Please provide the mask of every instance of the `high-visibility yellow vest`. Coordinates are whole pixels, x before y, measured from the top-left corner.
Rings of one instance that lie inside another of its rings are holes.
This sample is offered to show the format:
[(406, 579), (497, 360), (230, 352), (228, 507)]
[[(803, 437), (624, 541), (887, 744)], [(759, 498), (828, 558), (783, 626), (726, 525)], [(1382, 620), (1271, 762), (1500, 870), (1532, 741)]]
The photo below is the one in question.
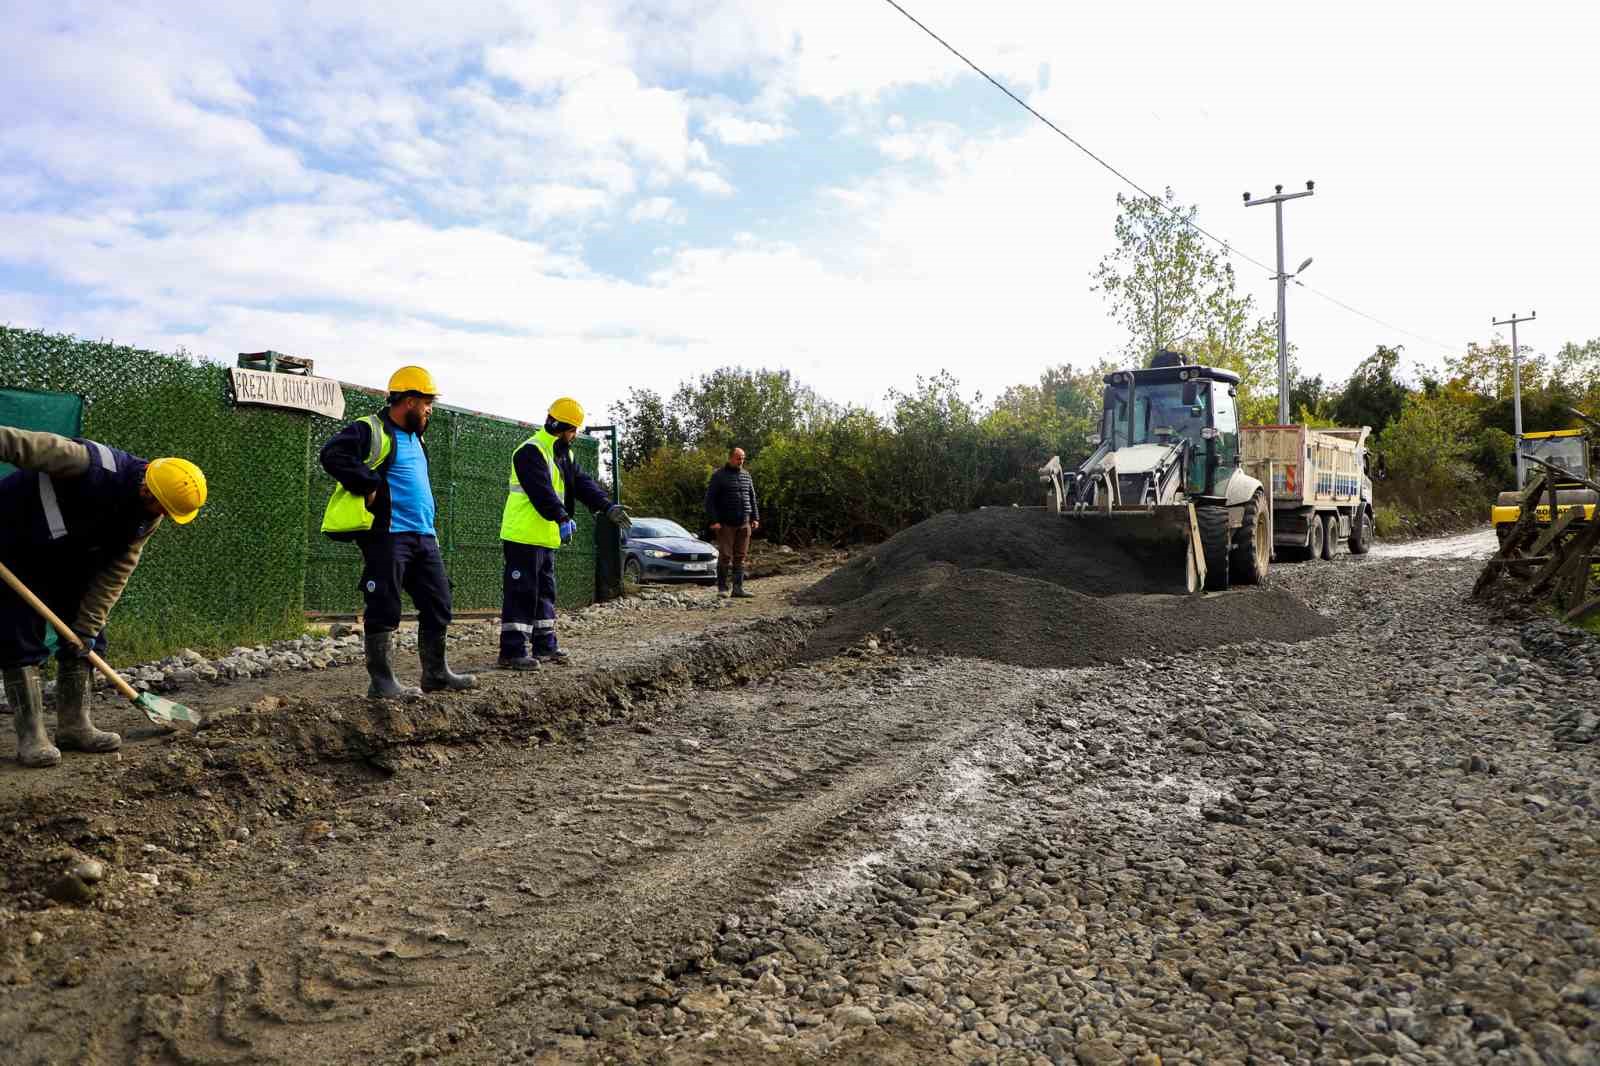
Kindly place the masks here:
[[(560, 547), (559, 523), (541, 517), (519, 482), (515, 468), (514, 453), (501, 529), (501, 540), (555, 549)], [(518, 446), (518, 450), (529, 444), (536, 446), (543, 454), (553, 489), (558, 498), (565, 499), (564, 477), (556, 461), (554, 450), (556, 437), (542, 429)]]
[[(326, 507), (321, 527), (322, 533), (355, 533), (371, 530), (375, 516), (367, 509), (364, 497), (351, 494), (343, 485), (336, 482), (336, 487)], [(376, 470), (384, 461), (391, 451), (391, 440), (385, 431), (380, 415), (371, 415), (361, 419), (371, 428), (371, 441), (365, 463), (369, 469)]]

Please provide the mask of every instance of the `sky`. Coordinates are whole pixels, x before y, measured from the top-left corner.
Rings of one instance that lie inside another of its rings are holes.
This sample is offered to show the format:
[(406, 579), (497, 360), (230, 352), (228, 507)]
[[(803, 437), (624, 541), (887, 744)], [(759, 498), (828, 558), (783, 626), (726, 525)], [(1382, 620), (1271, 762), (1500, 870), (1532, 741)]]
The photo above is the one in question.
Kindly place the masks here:
[[(662, 390), (721, 366), (785, 368), (832, 400), (882, 407), (887, 391), (944, 369), (987, 398), (1058, 363), (1091, 364), (1125, 344), (1090, 276), (1110, 247), (1120, 181), (974, 74), (883, 0), (611, 0), (126, 3), (8, 0), (0, 69), (0, 322), (221, 360), (264, 348), (314, 359), (317, 374), (374, 386), (407, 362), (429, 366), (450, 404), (536, 421), (554, 396), (578, 397), (596, 423), (631, 386)], [(1414, 367), (1495, 337), (1491, 319), (1537, 310), (1519, 338), (1537, 352), (1600, 335), (1596, 281), (1599, 70), (1592, 57), (1600, 10), (1580, 2), (1287, 5), (901, 0), (913, 13), (1077, 139), (1149, 190), (1171, 186), (1207, 229), (1265, 264), (1275, 255), (1272, 208), (1244, 208), (1241, 195), (1316, 181), (1316, 195), (1285, 206), (1287, 259), (1316, 261), (1289, 295), (1288, 330), (1305, 372), (1340, 380), (1378, 344), (1400, 344)], [(1268, 271), (1236, 259), (1240, 285), (1267, 315), (1277, 299)]]

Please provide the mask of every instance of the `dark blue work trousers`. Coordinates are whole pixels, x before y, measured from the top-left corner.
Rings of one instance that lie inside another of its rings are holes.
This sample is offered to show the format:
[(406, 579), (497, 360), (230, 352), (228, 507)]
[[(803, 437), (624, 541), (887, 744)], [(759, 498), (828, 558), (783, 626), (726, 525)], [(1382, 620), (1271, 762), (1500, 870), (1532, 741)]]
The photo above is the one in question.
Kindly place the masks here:
[(531, 642), (533, 655), (548, 654), (556, 649), (556, 595), (555, 550), (502, 540), (505, 563), (501, 620), (500, 655), (504, 658), (521, 658)]
[(401, 591), (409, 595), (417, 612), (419, 634), (444, 634), (452, 618), (451, 590), (436, 537), (432, 535), (404, 532), (369, 534), (358, 541), (364, 558), (361, 588), (365, 601), (364, 625), (369, 632), (391, 631), (399, 627), (402, 612)]

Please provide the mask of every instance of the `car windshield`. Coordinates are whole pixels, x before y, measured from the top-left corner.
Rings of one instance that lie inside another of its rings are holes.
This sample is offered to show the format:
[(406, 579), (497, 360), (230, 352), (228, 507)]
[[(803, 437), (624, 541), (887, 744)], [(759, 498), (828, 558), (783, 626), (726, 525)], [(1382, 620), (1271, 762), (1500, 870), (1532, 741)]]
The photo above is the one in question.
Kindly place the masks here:
[(653, 518), (649, 519), (634, 519), (629, 534), (630, 538), (692, 538), (691, 534), (681, 526), (670, 520)]
[[(1110, 413), (1110, 438), (1114, 448), (1147, 443), (1167, 443), (1184, 437), (1199, 443), (1202, 429), (1207, 425), (1206, 410), (1207, 390), (1191, 388), (1194, 383), (1174, 382), (1139, 382), (1133, 390), (1131, 411), (1126, 386), (1111, 386), (1105, 392), (1107, 409)], [(1189, 388), (1195, 401), (1187, 405), (1183, 404), (1185, 388)]]
[[(1532, 456), (1580, 476), (1588, 476), (1585, 440), (1579, 436), (1524, 439), (1523, 450), (1525, 455)], [(1544, 469), (1536, 464), (1528, 464), (1527, 476)]]

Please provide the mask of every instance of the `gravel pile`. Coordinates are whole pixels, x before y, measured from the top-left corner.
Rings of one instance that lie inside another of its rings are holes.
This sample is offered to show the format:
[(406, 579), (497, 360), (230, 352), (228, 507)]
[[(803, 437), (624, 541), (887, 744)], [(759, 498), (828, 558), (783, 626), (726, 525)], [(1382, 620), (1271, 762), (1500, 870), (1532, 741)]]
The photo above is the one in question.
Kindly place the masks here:
[(1307, 640), (1330, 633), (1333, 624), (1289, 593), (1278, 588), (1241, 588), (1200, 598), (1155, 594), (1148, 567), (1116, 546), (1099, 527), (1040, 513), (1006, 508), (938, 516), (900, 534), (830, 575), (800, 597), (800, 601), (839, 608), (813, 639), (811, 653), (819, 658), (834, 655), (870, 634), (890, 628), (898, 637), (925, 650), (1032, 667), (1072, 667), (1187, 651), (1256, 639)]

